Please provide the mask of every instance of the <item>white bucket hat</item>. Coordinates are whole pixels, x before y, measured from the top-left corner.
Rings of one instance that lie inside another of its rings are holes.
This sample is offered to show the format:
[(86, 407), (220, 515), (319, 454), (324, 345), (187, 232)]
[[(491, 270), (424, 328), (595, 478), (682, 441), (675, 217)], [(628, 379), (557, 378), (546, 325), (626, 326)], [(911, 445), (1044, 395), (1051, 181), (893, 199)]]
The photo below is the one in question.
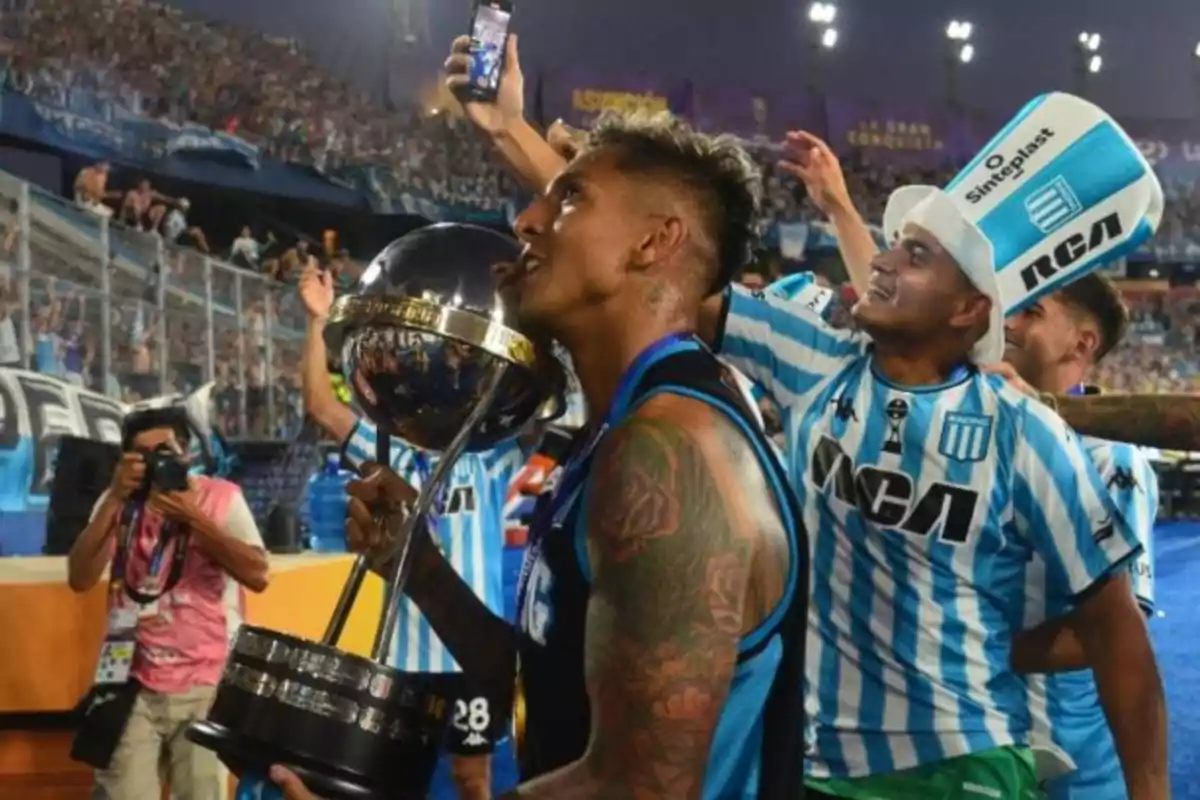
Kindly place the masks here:
[(884, 234), (894, 241), (908, 224), (919, 225), (937, 238), (975, 287), (993, 301), (989, 329), (971, 351), (976, 364), (1001, 360), (1004, 350), (1003, 318), (1104, 264), (1129, 254), (1154, 234), (1163, 213), (1163, 193), (1157, 178), (1135, 143), (1107, 113), (1088, 101), (1061, 92), (1036, 97), (1015, 116), (945, 188), (920, 185), (901, 187), (890, 196), (884, 215)]

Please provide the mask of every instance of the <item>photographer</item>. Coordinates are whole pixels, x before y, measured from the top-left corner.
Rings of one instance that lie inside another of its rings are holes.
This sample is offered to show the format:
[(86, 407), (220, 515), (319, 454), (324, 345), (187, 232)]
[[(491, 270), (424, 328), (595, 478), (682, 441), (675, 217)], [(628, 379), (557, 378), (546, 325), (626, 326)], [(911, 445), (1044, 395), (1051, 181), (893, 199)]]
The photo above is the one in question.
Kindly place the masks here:
[(84, 716), (72, 756), (96, 767), (94, 796), (103, 800), (160, 800), (163, 779), (170, 783), (173, 796), (193, 800), (217, 800), (226, 796), (227, 778), (215, 754), (191, 744), (183, 735), (188, 724), (206, 715), (228, 653), (229, 640), (243, 619), (243, 587), (259, 593), (268, 585), (268, 564), (263, 542), (245, 499), (236, 484), (220, 479), (189, 475), (185, 454), (190, 431), (180, 407), (137, 411), (125, 419), (123, 453), (111, 483), (95, 505), (90, 521), (68, 555), (69, 584), (76, 593), (90, 590), (110, 565), (107, 633), (93, 688), (82, 704)]

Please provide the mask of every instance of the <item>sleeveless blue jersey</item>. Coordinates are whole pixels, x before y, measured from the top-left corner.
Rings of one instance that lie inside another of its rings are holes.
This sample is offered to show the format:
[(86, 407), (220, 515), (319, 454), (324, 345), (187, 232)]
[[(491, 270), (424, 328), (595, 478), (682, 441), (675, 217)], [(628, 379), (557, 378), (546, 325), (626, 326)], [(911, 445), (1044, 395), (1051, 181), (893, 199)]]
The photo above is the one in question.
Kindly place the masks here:
[[(802, 755), (800, 719), (803, 714), (799, 675), (802, 670), (804, 609), (807, 592), (807, 545), (800, 526), (800, 516), (782, 467), (723, 366), (700, 343), (688, 340), (664, 351), (646, 368), (627, 402), (609, 413), (611, 426), (629, 417), (650, 398), (666, 393), (691, 397), (718, 410), (737, 427), (752, 446), (788, 529), (791, 555), (786, 591), (773, 613), (741, 642), (739, 660), (713, 741), (703, 797), (724, 800), (789, 797), (800, 785), (796, 764)], [(584, 628), (591, 574), (586, 547), (589, 479), (584, 477), (569, 490), (566, 480), (560, 485), (565, 496), (554, 502), (555, 512), (535, 514), (519, 597), (518, 623), (521, 643), (521, 687), (525, 698), (526, 724), (519, 750), (523, 779), (527, 780), (573, 762), (584, 755), (590, 732), (590, 716), (583, 671)], [(545, 496), (539, 502), (549, 507), (550, 498)]]

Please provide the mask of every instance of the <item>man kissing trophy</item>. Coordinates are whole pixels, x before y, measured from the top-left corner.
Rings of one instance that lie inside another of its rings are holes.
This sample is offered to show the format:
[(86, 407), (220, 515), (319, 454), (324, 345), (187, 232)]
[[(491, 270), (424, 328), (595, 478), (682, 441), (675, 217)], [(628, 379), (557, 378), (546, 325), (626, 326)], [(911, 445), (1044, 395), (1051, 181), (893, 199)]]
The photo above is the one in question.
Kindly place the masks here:
[[(339, 299), (331, 310), (325, 338), (362, 411), (382, 432), (442, 456), (414, 502), (397, 542), (409, 542), (409, 533), (438, 513), (452, 468), (460, 454), (488, 449), (519, 433), (534, 419), (562, 409), (563, 372), (548, 348), (515, 326), (510, 305), (495, 291), (490, 260), (515, 260), (518, 245), (501, 234), (471, 225), (442, 224), (422, 228), (393, 242), (370, 264), (354, 294)], [(325, 798), (425, 798), (455, 700), (467, 690), (461, 673), (408, 673), (385, 665), (395, 631), (398, 603), (411, 561), (403, 546), (385, 577), (384, 610), (369, 659), (337, 650), (337, 641), (369, 565), (366, 555), (357, 558), (324, 635), (319, 643), (253, 626), (244, 626), (236, 639), (208, 720), (193, 725), (188, 736), (216, 752), (236, 772), (258, 772), (273, 764), (287, 764), (316, 792)], [(465, 667), (479, 658), (454, 652)], [(390, 436), (380, 435), (380, 448), (386, 448)], [(388, 464), (387, 453), (378, 453), (376, 460)]]

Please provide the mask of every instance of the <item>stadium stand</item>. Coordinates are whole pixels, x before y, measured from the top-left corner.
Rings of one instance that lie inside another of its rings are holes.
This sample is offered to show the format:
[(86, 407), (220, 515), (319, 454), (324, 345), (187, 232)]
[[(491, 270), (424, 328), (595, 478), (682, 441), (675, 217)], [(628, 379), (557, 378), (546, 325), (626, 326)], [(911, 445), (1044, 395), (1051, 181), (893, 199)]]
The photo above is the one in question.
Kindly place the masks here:
[[(145, 206), (123, 174), (104, 187), (99, 203), (54, 192), (0, 171), (0, 367), (28, 367), (127, 402), (216, 382), (217, 425), (229, 439), (289, 439), (302, 425), (298, 370), (305, 319), (292, 281), (321, 230), (296, 231), (296, 245), (257, 240), (240, 222), (224, 231), (192, 229), (183, 198), (147, 194)], [(432, 113), (418, 102), (398, 109), (323, 70), (299, 42), (208, 20), (159, 3), (112, 0), (31, 0), (3, 4), (3, 90), (73, 119), (204, 129), (247, 158), (293, 164), (363, 193), (375, 213), (405, 212), (435, 219), (478, 219), (503, 226), (525, 198), (469, 125), (451, 113)], [(1102, 363), (1094, 382), (1116, 392), (1200, 392), (1200, 294), (1195, 283), (1160, 275), (1157, 267), (1200, 260), (1200, 183), (1163, 171), (1168, 207), (1157, 238), (1127, 265), (1115, 265), (1133, 316), (1128, 339)], [(845, 280), (835, 241), (802, 187), (773, 167), (778, 150), (762, 141), (750, 146), (763, 168), (767, 192), (763, 246), (754, 269), (770, 277), (799, 269), (814, 269), (833, 285)], [(852, 195), (869, 220), (878, 224), (890, 190), (911, 183), (941, 183), (956, 171), (873, 161), (859, 151), (841, 153)], [(1179, 453), (1162, 459), (1164, 515), (1188, 519), (1200, 514), (1199, 469)], [(350, 254), (312, 248), (349, 285), (360, 269)]]

